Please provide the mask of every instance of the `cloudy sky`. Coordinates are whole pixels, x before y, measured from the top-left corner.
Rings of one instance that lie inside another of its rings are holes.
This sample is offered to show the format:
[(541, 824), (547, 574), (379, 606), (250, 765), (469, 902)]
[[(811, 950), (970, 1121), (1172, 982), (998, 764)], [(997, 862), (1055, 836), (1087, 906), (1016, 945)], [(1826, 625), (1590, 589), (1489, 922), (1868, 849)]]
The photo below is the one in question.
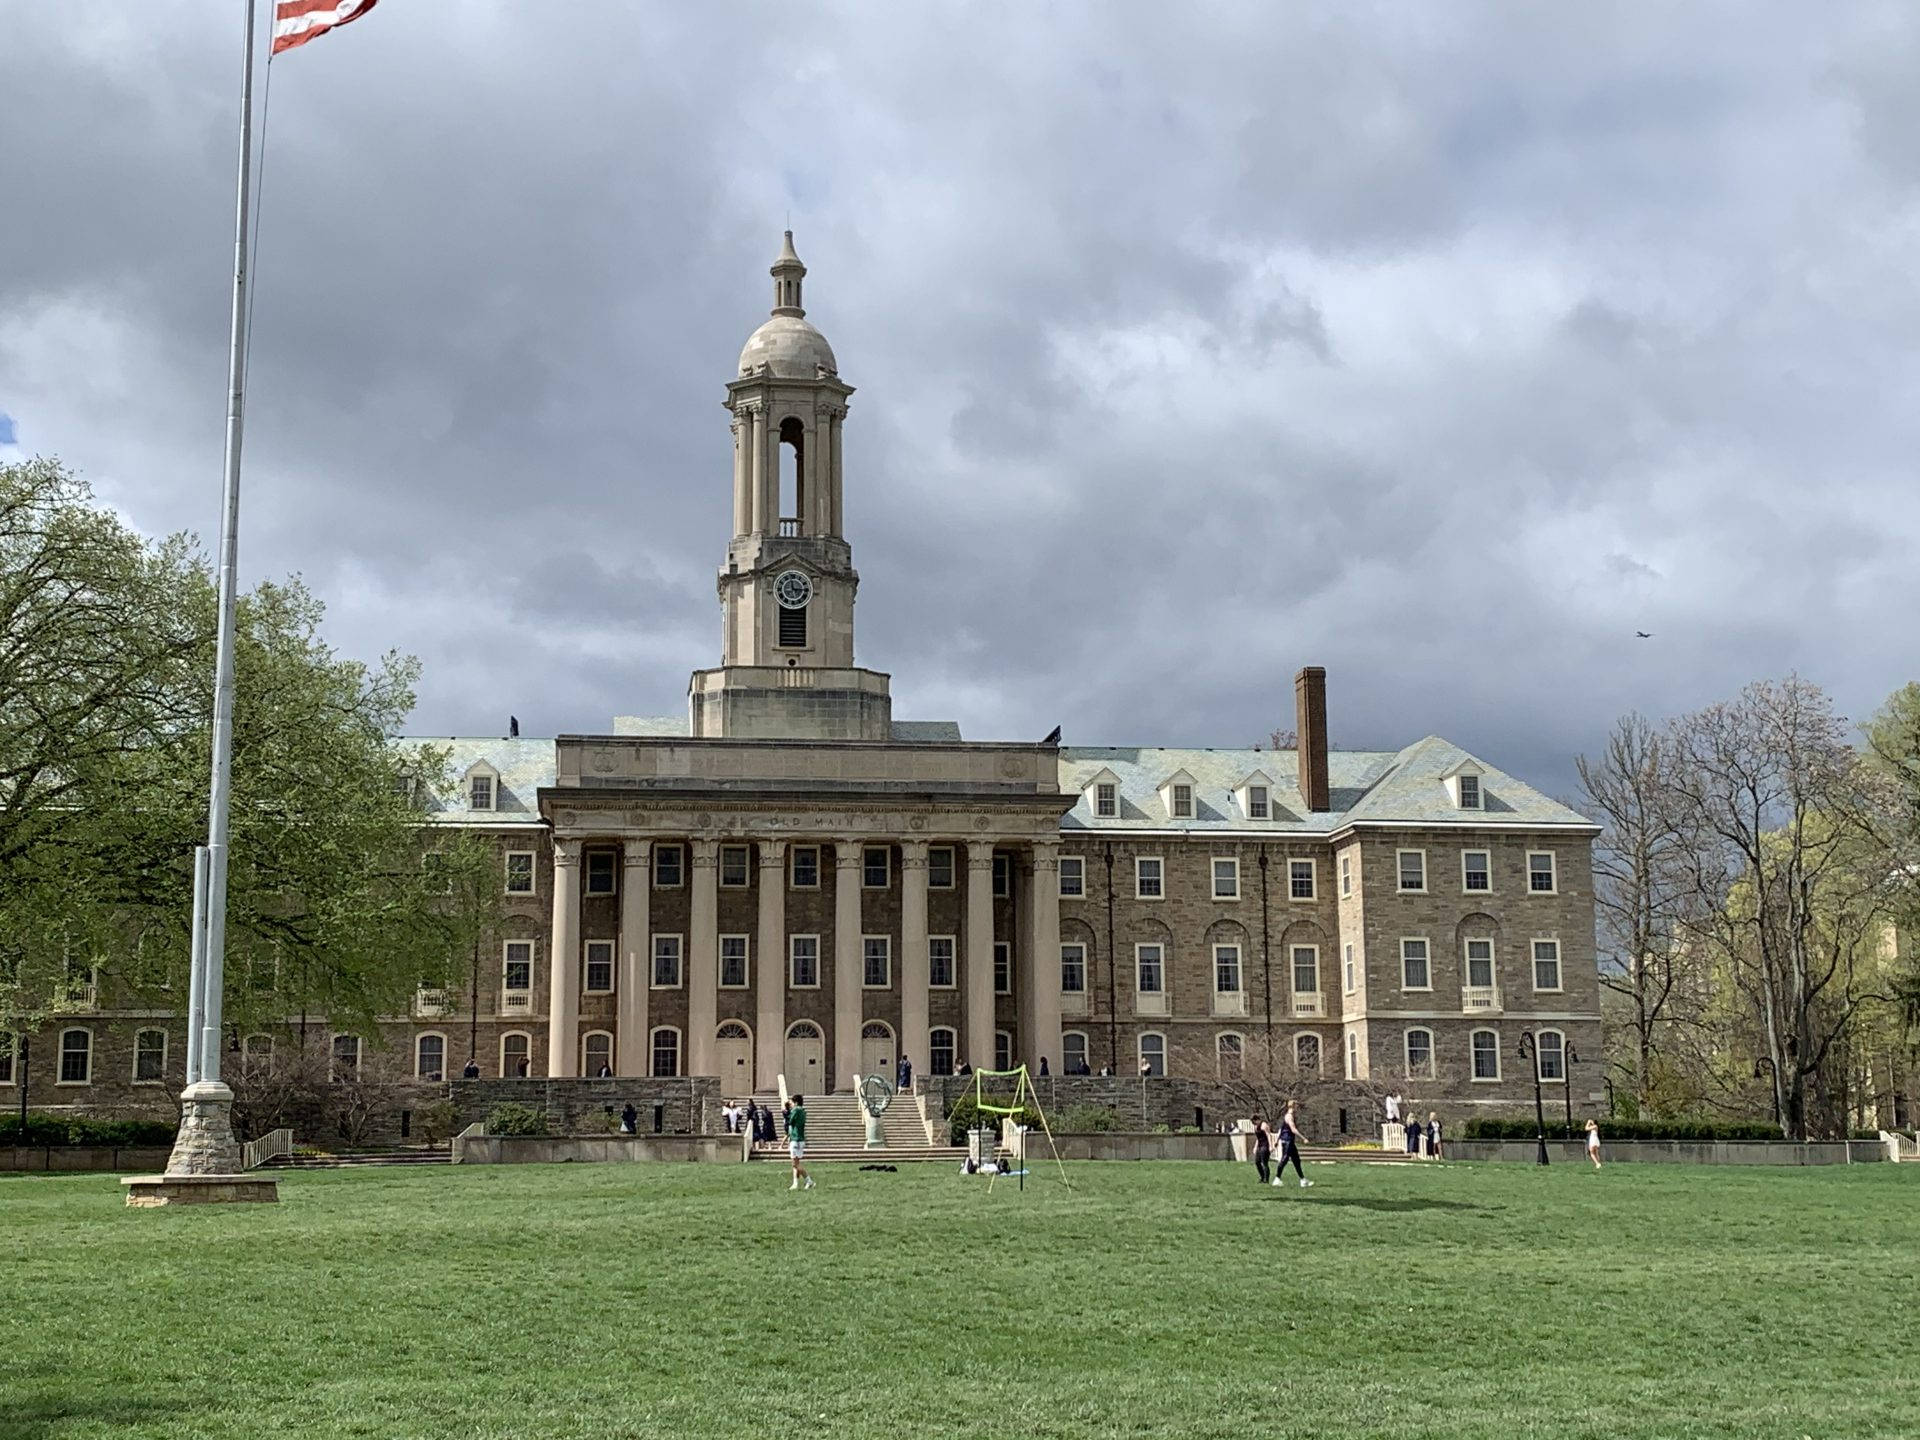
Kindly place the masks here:
[[(271, 67), (241, 555), (248, 578), (298, 571), (326, 598), (341, 649), (422, 657), (419, 734), (595, 731), (614, 714), (682, 711), (687, 671), (718, 660), (715, 576), (731, 521), (724, 384), (766, 307), (783, 224), (809, 266), (807, 306), (857, 390), (847, 425), (847, 523), (861, 575), (859, 661), (893, 673), (898, 716), (959, 719), (972, 738), (1036, 738), (1057, 722), (1077, 743), (1246, 744), (1291, 721), (1293, 670), (1326, 665), (1334, 741), (1363, 749), (1440, 733), (1558, 793), (1622, 709), (1668, 715), (1797, 668), (1860, 717), (1915, 673), (1920, 597), (1920, 12), (1905, 4), (1834, 6), (682, 5), (394, 0)], [(59, 454), (144, 531), (217, 534), (239, 53), (239, 0), (0, 0), (0, 456)]]

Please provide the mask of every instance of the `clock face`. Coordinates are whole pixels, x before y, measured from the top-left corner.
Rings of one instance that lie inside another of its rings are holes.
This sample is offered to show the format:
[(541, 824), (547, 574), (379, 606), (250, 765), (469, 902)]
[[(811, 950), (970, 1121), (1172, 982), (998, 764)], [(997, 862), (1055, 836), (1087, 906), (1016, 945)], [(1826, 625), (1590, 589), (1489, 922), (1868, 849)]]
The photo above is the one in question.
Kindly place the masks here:
[(775, 594), (780, 604), (790, 609), (803, 609), (812, 598), (813, 588), (810, 580), (804, 573), (797, 570), (787, 570), (779, 575), (775, 582)]

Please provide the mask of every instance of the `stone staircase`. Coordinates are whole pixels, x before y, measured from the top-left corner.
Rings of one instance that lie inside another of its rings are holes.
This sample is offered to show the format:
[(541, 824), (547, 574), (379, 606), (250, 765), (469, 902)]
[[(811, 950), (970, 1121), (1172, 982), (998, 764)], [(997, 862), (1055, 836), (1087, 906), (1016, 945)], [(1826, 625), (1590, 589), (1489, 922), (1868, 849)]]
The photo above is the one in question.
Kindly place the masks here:
[[(855, 1161), (863, 1163), (889, 1163), (939, 1161), (960, 1162), (965, 1150), (928, 1141), (923, 1099), (916, 1096), (897, 1096), (881, 1119), (887, 1145), (871, 1150), (865, 1145), (865, 1119), (857, 1098), (850, 1093), (809, 1097), (807, 1104), (807, 1161)], [(755, 1144), (751, 1158), (785, 1162), (787, 1154), (784, 1135), (772, 1144)], [(778, 1126), (779, 1102), (777, 1095), (755, 1096), (756, 1103), (767, 1105), (774, 1112)]]
[(271, 1170), (312, 1170), (342, 1168), (437, 1165), (448, 1165), (452, 1162), (450, 1148), (386, 1151), (352, 1151), (333, 1154), (299, 1154), (275, 1156), (265, 1161), (260, 1168)]

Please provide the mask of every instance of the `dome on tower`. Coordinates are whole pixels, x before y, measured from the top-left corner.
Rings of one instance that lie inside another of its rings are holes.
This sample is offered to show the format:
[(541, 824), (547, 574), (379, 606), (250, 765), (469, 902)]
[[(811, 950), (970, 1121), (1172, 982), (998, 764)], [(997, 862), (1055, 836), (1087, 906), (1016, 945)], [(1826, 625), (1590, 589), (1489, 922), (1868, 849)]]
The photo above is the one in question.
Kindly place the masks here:
[(774, 377), (814, 379), (823, 370), (829, 374), (837, 374), (837, 362), (825, 337), (802, 316), (775, 314), (750, 336), (740, 355), (739, 372), (742, 376), (758, 372), (763, 364)]
[(750, 336), (740, 355), (739, 372), (742, 376), (766, 372), (777, 378), (816, 379), (820, 374), (837, 375), (837, 364), (831, 348), (817, 329), (805, 320), (801, 300), (806, 268), (794, 249), (791, 230), (785, 233), (782, 252), (769, 271), (777, 283), (772, 317)]

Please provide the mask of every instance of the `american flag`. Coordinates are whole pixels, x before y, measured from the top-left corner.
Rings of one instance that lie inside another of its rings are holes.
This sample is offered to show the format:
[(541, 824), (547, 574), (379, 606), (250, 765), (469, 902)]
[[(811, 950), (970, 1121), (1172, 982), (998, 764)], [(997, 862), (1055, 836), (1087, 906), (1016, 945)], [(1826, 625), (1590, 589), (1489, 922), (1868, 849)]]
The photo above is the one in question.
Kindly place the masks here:
[(377, 0), (276, 0), (271, 53), (276, 54), (299, 46), (332, 29), (359, 18), (373, 8)]

